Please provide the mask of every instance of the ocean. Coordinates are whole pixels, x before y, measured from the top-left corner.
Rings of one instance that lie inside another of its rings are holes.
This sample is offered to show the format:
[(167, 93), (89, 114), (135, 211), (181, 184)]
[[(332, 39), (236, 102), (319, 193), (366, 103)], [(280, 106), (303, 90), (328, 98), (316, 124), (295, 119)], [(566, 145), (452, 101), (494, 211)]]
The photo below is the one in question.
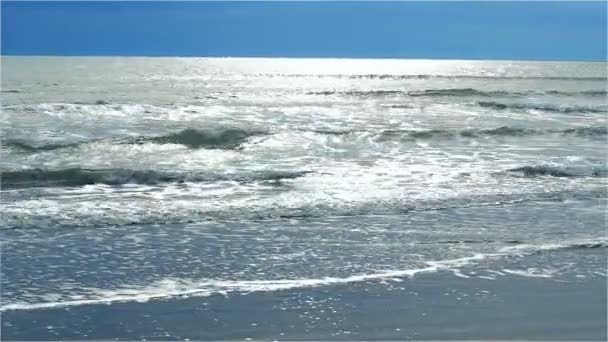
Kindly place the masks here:
[(607, 63), (565, 62), (236, 58), (30, 57), (1, 57), (1, 96), (0, 205), (2, 338), (7, 340), (104, 339), (147, 339), (481, 339), (606, 339), (607, 205)]

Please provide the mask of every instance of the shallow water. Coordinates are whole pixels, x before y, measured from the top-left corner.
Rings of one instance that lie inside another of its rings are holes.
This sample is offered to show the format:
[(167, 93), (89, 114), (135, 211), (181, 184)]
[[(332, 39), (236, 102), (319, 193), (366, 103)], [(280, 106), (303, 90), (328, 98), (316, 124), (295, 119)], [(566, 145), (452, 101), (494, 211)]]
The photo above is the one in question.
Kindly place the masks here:
[(1, 235), (2, 239), (2, 312), (227, 294), (274, 291), (409, 279), (419, 274), (447, 271), (458, 277), (500, 281), (507, 277), (606, 279), (606, 228), (606, 63), (359, 60), (143, 58), (58, 58), (2, 57)]

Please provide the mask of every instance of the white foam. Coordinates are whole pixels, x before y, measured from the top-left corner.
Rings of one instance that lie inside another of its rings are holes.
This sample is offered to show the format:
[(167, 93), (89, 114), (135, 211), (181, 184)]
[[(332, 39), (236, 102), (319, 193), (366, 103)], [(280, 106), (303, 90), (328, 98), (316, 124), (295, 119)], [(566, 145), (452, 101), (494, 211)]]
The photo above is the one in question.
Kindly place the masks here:
[(494, 277), (489, 276), (485, 276), (481, 275), (482, 276), (477, 276), (477, 278), (485, 279), (490, 280), (496, 280), (496, 278)]
[[(36, 303), (11, 303), (0, 306), (0, 311), (42, 309), (67, 306), (73, 306), (97, 304), (109, 304), (117, 302), (146, 302), (150, 300), (179, 297), (208, 296), (216, 294), (226, 295), (232, 292), (250, 293), (255, 292), (268, 292), (285, 290), (297, 288), (305, 288), (379, 280), (386, 280), (391, 281), (406, 277), (413, 277), (417, 274), (448, 270), (454, 272), (455, 276), (470, 277), (461, 273), (459, 268), (481, 260), (511, 255), (531, 254), (541, 250), (550, 250), (590, 243), (605, 243), (603, 239), (570, 241), (560, 244), (525, 245), (503, 248), (494, 253), (478, 253), (468, 257), (424, 262), (429, 266), (425, 267), (402, 270), (388, 270), (375, 273), (356, 275), (345, 277), (329, 277), (314, 279), (243, 280), (205, 280), (199, 281), (169, 278), (158, 281), (144, 287), (135, 286), (109, 290), (105, 289), (88, 289), (87, 299), (82, 299), (82, 294), (60, 297), (55, 301)], [(568, 266), (557, 269), (544, 269), (530, 268), (526, 270), (504, 269), (500, 271), (487, 271), (498, 275), (511, 274), (528, 277), (547, 278), (553, 277)]]
[(589, 246), (608, 246), (608, 238), (603, 238), (599, 238), (591, 239), (583, 239), (571, 240), (566, 242), (558, 243), (532, 244), (522, 244), (514, 246), (504, 247), (498, 251), (502, 253), (517, 254), (527, 254), (542, 251), (549, 251), (562, 249), (571, 247), (575, 247), (580, 246), (580, 247)]
[(63, 300), (54, 302), (38, 303), (14, 303), (1, 306), (0, 311), (15, 310), (25, 310), (96, 304), (110, 304), (116, 302), (144, 302), (155, 299), (163, 299), (175, 297), (208, 296), (215, 294), (226, 294), (230, 292), (245, 292), (243, 293), (277, 291), (295, 288), (318, 287), (318, 286), (362, 281), (385, 278), (412, 276), (416, 273), (435, 270), (434, 266), (428, 268), (400, 271), (394, 271), (375, 274), (359, 275), (342, 278), (331, 277), (316, 279), (271, 280), (234, 281), (210, 280), (197, 282), (177, 279), (165, 279), (144, 287), (134, 287), (111, 290), (99, 289), (91, 289), (89, 295), (93, 298), (81, 300)]
[(550, 269), (542, 269), (530, 268), (526, 270), (521, 270), (503, 269), (503, 271), (507, 273), (526, 277), (545, 278), (550, 278), (554, 277), (558, 270)]
[(459, 269), (455, 269), (451, 271), (453, 272), (455, 276), (463, 278), (470, 278), (470, 276), (463, 274)]
[(150, 300), (178, 297), (207, 296), (218, 294), (227, 294), (231, 292), (240, 292), (244, 293), (280, 291), (296, 288), (304, 288), (378, 280), (393, 280), (405, 277), (412, 277), (419, 273), (433, 272), (450, 269), (455, 266), (463, 266), (475, 260), (480, 260), (492, 255), (477, 254), (471, 257), (437, 261), (429, 261), (427, 267), (403, 270), (392, 270), (369, 274), (355, 275), (344, 277), (329, 277), (314, 279), (253, 280), (241, 281), (213, 280), (196, 281), (177, 279), (164, 279), (144, 287), (128, 287), (110, 290), (104, 289), (89, 289), (88, 299), (76, 299), (76, 296), (67, 296), (60, 300), (41, 303), (14, 303), (2, 305), (0, 311), (42, 309), (69, 306), (100, 304), (109, 304), (117, 302), (146, 302)]

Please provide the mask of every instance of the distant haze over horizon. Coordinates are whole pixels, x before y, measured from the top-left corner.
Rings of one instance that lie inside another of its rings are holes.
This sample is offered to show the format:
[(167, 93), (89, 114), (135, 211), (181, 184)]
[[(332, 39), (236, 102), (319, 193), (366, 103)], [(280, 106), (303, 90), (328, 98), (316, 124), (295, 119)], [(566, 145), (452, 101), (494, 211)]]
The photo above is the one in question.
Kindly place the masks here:
[(421, 61), (468, 62), (504, 62), (529, 63), (608, 63), (608, 60), (561, 60), (539, 59), (535, 60), (527, 59), (481, 59), (437, 58), (420, 58), (398, 57), (284, 57), (278, 56), (274, 57), (256, 56), (200, 56), (158, 55), (154, 56), (134, 55), (18, 55), (0, 54), (0, 58), (89, 58), (100, 59), (109, 58), (152, 59), (215, 59), (220, 60), (224, 59), (243, 60), (261, 60), (265, 59), (280, 60), (312, 60), (329, 61), (334, 60), (338, 61), (342, 60), (365, 61), (381, 60), (390, 61)]

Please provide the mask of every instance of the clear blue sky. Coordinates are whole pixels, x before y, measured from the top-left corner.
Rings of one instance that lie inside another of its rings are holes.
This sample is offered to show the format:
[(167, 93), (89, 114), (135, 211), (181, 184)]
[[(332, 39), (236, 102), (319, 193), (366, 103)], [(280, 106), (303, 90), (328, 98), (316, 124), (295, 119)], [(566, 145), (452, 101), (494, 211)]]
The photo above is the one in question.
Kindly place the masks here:
[(148, 56), (254, 56), (277, 57), (357, 57), (485, 59), (578, 60), (607, 60), (606, 31), (607, 15), (606, 2), (502, 2), (498, 3), (482, 2), (354, 2), (348, 3), (292, 2), (21, 2), (1, 1), (1, 46), (3, 55), (125, 55)]

